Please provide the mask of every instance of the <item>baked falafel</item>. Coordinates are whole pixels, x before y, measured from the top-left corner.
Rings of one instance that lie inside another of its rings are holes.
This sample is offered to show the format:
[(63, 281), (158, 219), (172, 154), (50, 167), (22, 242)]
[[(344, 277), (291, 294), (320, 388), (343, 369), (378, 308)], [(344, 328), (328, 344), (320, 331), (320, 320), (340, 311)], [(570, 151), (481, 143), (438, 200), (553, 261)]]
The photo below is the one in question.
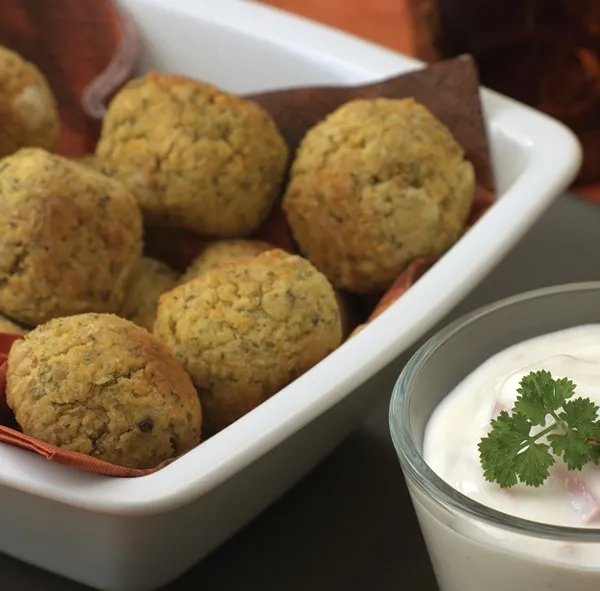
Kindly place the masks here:
[(113, 162), (100, 157), (94, 154), (88, 154), (84, 156), (73, 158), (74, 161), (82, 165), (87, 166), (100, 173), (110, 178), (120, 181), (135, 199), (142, 212), (144, 211), (156, 201), (156, 196), (159, 189), (154, 177), (147, 172), (136, 166), (121, 162)]
[(60, 124), (56, 102), (46, 78), (35, 65), (25, 60), (15, 52), (0, 45), (0, 158), (9, 155), (24, 147), (40, 147), (50, 151), (54, 150), (59, 138)]
[(221, 90), (214, 86), (181, 76), (151, 73), (127, 83), (110, 103), (96, 151), (98, 156), (120, 167), (125, 166), (135, 167), (140, 175), (148, 175), (148, 185), (154, 189), (137, 195), (146, 222), (150, 225), (184, 227), (206, 237), (238, 237), (248, 235), (258, 228), (270, 211), (279, 192), (288, 159), (287, 144), (268, 113), (256, 103)]
[(83, 314), (54, 320), (36, 328), (11, 347), (8, 361), (6, 399), (24, 433), (61, 448), (89, 455), (120, 466), (143, 469), (152, 468), (166, 460), (183, 454), (200, 442), (202, 410), (198, 397), (188, 374), (173, 358), (165, 346), (145, 330), (124, 319), (108, 314)]
[(284, 196), (282, 205), (296, 241), (304, 255), (338, 288), (357, 293), (376, 293), (386, 290), (413, 259), (418, 257), (441, 255), (459, 238), (464, 228), (474, 199), (475, 177), (473, 165), (465, 159), (463, 150), (447, 128), (422, 105), (412, 99), (356, 99), (345, 104), (306, 133), (292, 165), (290, 181)]
[(163, 293), (171, 289), (177, 284), (178, 274), (166, 264), (153, 258), (143, 257), (136, 267), (130, 280), (123, 304), (121, 308), (121, 316), (152, 332), (159, 298)]
[(263, 241), (247, 239), (232, 239), (230, 240), (224, 240), (214, 241), (206, 245), (198, 256), (194, 259), (180, 279), (180, 283), (186, 282), (198, 277), (206, 272), (224, 264), (230, 263), (242, 259), (251, 258), (274, 248), (273, 246)]
[(40, 324), (52, 318), (88, 312), (119, 312), (130, 277), (141, 257), (142, 243), (141, 215), (133, 197), (120, 183), (59, 156), (53, 155), (39, 148), (24, 148), (0, 161), (0, 313), (29, 326)]
[(333, 289), (325, 277), (306, 259), (277, 250), (270, 250), (253, 258), (217, 267), (161, 296), (154, 331), (155, 335), (166, 344), (191, 375), (202, 402), (206, 428), (213, 432), (226, 427), (270, 397), (316, 364), (340, 345), (342, 331), (338, 306)]

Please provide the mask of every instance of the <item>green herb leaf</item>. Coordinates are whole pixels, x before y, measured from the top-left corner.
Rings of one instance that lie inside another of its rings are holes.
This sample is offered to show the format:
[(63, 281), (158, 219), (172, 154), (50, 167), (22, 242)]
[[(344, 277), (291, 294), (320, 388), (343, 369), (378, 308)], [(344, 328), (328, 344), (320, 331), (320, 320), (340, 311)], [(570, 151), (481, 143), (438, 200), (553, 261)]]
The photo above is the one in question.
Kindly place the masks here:
[(570, 380), (564, 379), (554, 380), (549, 372), (542, 370), (537, 372), (533, 372), (523, 377), (517, 391), (519, 395), (516, 400), (514, 410), (523, 414), (535, 425), (544, 425), (548, 414), (556, 411), (562, 407), (566, 400), (575, 394), (575, 385)]
[(587, 443), (590, 445), (590, 460), (595, 464), (600, 464), (600, 422), (596, 422), (591, 432), (590, 438)]
[(580, 470), (589, 462), (600, 464), (600, 423), (598, 419), (599, 407), (587, 398), (572, 399), (575, 392), (575, 384), (567, 378), (553, 379), (550, 372), (542, 370), (528, 374), (522, 378), (514, 407), (510, 413), (502, 411), (496, 419), (492, 419), (488, 435), (480, 440), (478, 448), (485, 479), (498, 484), (503, 488), (509, 488), (521, 483), (538, 488), (549, 477), (549, 469), (558, 459), (562, 459), (569, 470)]
[(516, 472), (520, 481), (530, 486), (537, 487), (543, 484), (549, 474), (549, 468), (556, 462), (555, 458), (550, 452), (550, 446), (540, 443), (531, 443), (520, 453), (516, 457)]
[(480, 458), (485, 478), (490, 481), (496, 480), (502, 487), (510, 487), (515, 485), (518, 481), (515, 463), (514, 459), (521, 448), (524, 437), (528, 436), (529, 428), (524, 433), (521, 429), (525, 426), (519, 419), (520, 415), (511, 416), (505, 411), (501, 411), (497, 418), (492, 421), (492, 430), (488, 436), (482, 439), (479, 445)]
[(563, 458), (569, 470), (581, 470), (585, 464), (591, 461), (591, 447), (588, 441), (593, 437), (594, 425), (598, 417), (598, 406), (588, 399), (579, 398), (565, 402), (563, 409), (558, 415), (559, 423), (564, 429), (564, 433), (552, 433), (548, 437), (553, 453)]

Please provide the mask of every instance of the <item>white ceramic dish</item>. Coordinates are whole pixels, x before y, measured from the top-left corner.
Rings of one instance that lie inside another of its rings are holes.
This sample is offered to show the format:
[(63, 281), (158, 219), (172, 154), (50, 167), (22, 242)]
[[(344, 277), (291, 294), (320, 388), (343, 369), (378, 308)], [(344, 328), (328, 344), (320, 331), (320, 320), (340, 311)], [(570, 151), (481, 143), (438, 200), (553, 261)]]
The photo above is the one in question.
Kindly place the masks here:
[[(0, 449), (0, 551), (94, 587), (114, 591), (139, 591), (162, 586), (189, 568), (270, 504), (318, 462), (360, 421), (368, 408), (389, 391), (373, 391), (366, 382), (410, 346), (482, 280), (574, 178), (580, 163), (580, 148), (573, 135), (555, 121), (504, 97), (484, 90), (484, 107), (489, 127), (500, 200), (404, 297), (362, 332), (262, 406), (170, 466), (150, 476), (136, 479), (114, 479), (84, 474), (46, 462), (33, 454), (4, 445)], [(360, 40), (256, 4), (234, 0), (118, 0), (138, 25), (144, 42), (143, 66), (183, 73), (212, 81), (232, 91), (243, 92), (310, 84), (359, 84), (420, 67), (420, 63)]]

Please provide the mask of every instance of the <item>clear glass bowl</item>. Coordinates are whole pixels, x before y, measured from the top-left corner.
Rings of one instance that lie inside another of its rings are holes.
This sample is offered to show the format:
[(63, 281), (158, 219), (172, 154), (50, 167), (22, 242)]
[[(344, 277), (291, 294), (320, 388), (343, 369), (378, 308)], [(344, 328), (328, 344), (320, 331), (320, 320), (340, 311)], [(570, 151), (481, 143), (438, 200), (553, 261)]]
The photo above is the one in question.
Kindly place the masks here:
[(392, 437), (441, 591), (600, 591), (600, 529), (569, 528), (541, 524), (514, 517), (486, 507), (456, 491), (434, 473), (422, 457), (425, 428), (434, 409), (468, 374), (493, 355), (524, 340), (569, 327), (600, 322), (600, 282), (551, 287), (527, 293), (501, 301), (474, 312), (444, 328), (421, 347), (406, 365), (395, 386), (390, 407), (390, 428)]

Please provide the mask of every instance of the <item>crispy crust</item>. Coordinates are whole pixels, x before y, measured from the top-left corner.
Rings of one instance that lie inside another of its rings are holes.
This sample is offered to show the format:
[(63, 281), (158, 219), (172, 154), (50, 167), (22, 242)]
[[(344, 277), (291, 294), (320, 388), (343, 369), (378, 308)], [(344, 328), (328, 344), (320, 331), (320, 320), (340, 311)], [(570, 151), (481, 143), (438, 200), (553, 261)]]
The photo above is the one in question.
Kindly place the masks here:
[(117, 166), (116, 174), (123, 180), (128, 173), (117, 168), (124, 166), (135, 167), (137, 176), (146, 175), (145, 186), (150, 188), (136, 194), (147, 223), (187, 228), (205, 236), (232, 237), (248, 235), (258, 228), (272, 207), (282, 181), (288, 157), (287, 145), (267, 112), (256, 103), (222, 91), (214, 86), (179, 76), (151, 73), (127, 84), (111, 102), (95, 154)]
[(151, 258), (143, 257), (135, 269), (126, 294), (124, 302), (121, 308), (121, 315), (147, 330), (152, 331), (156, 316), (158, 301), (161, 295), (175, 286), (178, 279), (178, 274), (163, 262)]
[(134, 199), (119, 182), (107, 178), (87, 168), (41, 150), (32, 148), (22, 150), (0, 161), (0, 312), (27, 325), (37, 325), (55, 317), (88, 312), (119, 312), (130, 277), (141, 256), (142, 242), (141, 216)]
[(35, 65), (22, 59), (18, 54), (4, 47), (0, 46), (0, 112), (0, 157), (8, 155), (23, 147), (40, 147), (53, 151), (59, 138), (60, 125), (56, 103), (46, 79)]
[(238, 260), (252, 258), (275, 247), (265, 242), (257, 240), (232, 239), (228, 240), (215, 241), (207, 245), (200, 254), (193, 260), (180, 280), (180, 283), (184, 283), (200, 276), (206, 272), (225, 264), (237, 261)]
[(304, 254), (339, 288), (358, 293), (371, 293), (385, 290), (415, 257), (441, 254), (458, 239), (465, 225), (474, 197), (475, 179), (473, 167), (464, 157), (462, 149), (445, 126), (413, 99), (351, 100), (307, 133), (300, 146), (293, 164), (290, 181), (283, 202), (283, 208), (296, 240)]
[(160, 300), (154, 332), (171, 350), (192, 376), (202, 401), (208, 428), (214, 431), (223, 428), (257, 406), (317, 363), (341, 344), (341, 322), (335, 294), (327, 279), (305, 259), (276, 250), (270, 250), (254, 258), (216, 268), (162, 296)]
[(172, 357), (166, 347), (145, 330), (124, 319), (111, 315), (85, 314), (55, 320), (38, 327), (13, 345), (9, 356), (7, 378), (7, 401), (24, 433), (62, 448), (90, 455), (121, 466), (136, 468), (151, 468), (170, 458), (184, 453), (199, 443), (201, 427), (201, 407), (190, 377)]

